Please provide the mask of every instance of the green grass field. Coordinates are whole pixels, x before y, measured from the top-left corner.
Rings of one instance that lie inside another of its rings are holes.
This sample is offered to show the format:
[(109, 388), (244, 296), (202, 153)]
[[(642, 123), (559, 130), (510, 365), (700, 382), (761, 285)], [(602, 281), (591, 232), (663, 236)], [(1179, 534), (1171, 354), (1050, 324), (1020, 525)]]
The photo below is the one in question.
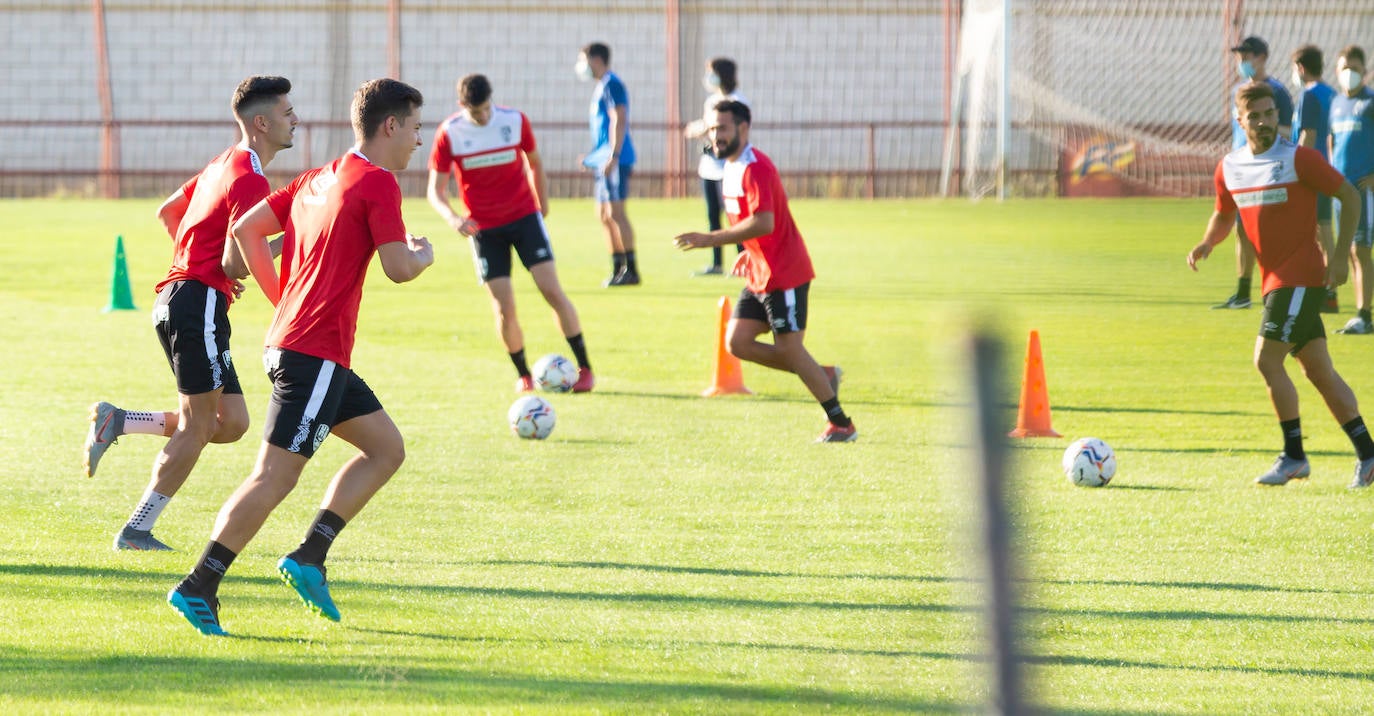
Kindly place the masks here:
[[(1010, 429), (1028, 329), (1041, 331), (1054, 424), (1065, 438), (1017, 441), (1011, 460), (1030, 700), (1043, 710), (1088, 714), (1366, 713), (1374, 703), (1374, 624), (1370, 494), (1346, 491), (1354, 461), (1350, 445), (1309, 385), (1300, 384), (1313, 479), (1281, 489), (1252, 487), (1282, 443), (1251, 354), (1259, 311), (1207, 311), (1234, 287), (1229, 242), (1194, 276), (1183, 262), (1210, 210), (1203, 201), (795, 202), (817, 269), (807, 342), (818, 359), (845, 367), (842, 401), (861, 430), (856, 445), (812, 445), (825, 419), (795, 377), (745, 365), (751, 397), (697, 398), (709, 380), (717, 297), (739, 292), (735, 279), (689, 279), (706, 255), (675, 252), (669, 238), (702, 223), (698, 202), (633, 201), (645, 286), (615, 291), (598, 288), (608, 264), (589, 201), (558, 201), (549, 220), (563, 281), (581, 314), (599, 382), (594, 394), (552, 397), (560, 422), (547, 442), (517, 441), (503, 422), (514, 379), (465, 248), (420, 200), (405, 206), (411, 230), (437, 239), (437, 265), (413, 284), (391, 285), (376, 267), (365, 295), (354, 362), (407, 436), (408, 460), (392, 482), (342, 534), (329, 559), (342, 624), (313, 617), (275, 577), (274, 560), (299, 542), (329, 478), (352, 449), (331, 439), (229, 574), (220, 592), (228, 638), (201, 638), (163, 600), (203, 547), (219, 506), (253, 465), (269, 388), (257, 362), (269, 308), (254, 285), (233, 311), (234, 347), (254, 425), (240, 444), (211, 447), (156, 529), (178, 553), (115, 554), (109, 544), (144, 488), (161, 439), (128, 435), (106, 455), (94, 480), (81, 476), (86, 407), (97, 398), (145, 411), (174, 407), (174, 386), (147, 316), (170, 251), (148, 201), (0, 201), (5, 271), (0, 277), (0, 505), (0, 712), (490, 712), (571, 713), (967, 712), (986, 700), (973, 549), (965, 341), (970, 325), (990, 324), (1005, 338), (1007, 423)], [(1060, 453), (1073, 436), (1101, 436), (1118, 451), (1119, 475), (1105, 490), (1073, 488), (1059, 472)], [(1374, 405), (1374, 342), (1333, 335), (1334, 360), (1367, 406)], [(530, 357), (568, 350), (525, 275), (517, 277)], [(114, 235), (123, 234), (139, 310), (106, 314)]]

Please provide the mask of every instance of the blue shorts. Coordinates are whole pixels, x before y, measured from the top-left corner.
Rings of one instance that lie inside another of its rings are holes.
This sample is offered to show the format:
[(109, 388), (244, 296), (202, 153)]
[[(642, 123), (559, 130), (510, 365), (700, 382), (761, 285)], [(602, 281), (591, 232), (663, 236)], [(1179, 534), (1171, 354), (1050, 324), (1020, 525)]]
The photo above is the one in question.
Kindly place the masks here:
[(618, 202), (624, 201), (628, 196), (629, 181), (633, 172), (632, 165), (626, 164), (621, 164), (607, 173), (603, 173), (598, 169), (595, 181), (594, 195), (597, 203)]
[[(1356, 188), (1360, 197), (1361, 209), (1360, 221), (1355, 230), (1353, 244), (1357, 246), (1369, 247), (1374, 246), (1374, 219), (1371, 215), (1374, 211), (1374, 191), (1360, 189)], [(1335, 201), (1334, 206), (1338, 207), (1341, 202)]]

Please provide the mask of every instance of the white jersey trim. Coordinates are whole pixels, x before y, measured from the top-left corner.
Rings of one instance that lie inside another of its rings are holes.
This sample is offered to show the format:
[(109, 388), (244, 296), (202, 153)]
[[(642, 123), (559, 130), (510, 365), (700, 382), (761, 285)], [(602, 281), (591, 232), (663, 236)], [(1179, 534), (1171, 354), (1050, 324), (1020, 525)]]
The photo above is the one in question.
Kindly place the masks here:
[[(493, 107), (491, 120), (485, 125), (479, 126), (472, 122), (466, 114), (461, 112), (450, 117), (444, 125), (444, 131), (448, 137), (451, 156), (461, 159), (464, 170), (509, 163), (516, 160), (515, 149), (523, 143), (523, 115), (517, 110), (504, 107)], [(475, 155), (487, 154), (499, 150), (510, 150), (502, 155), (503, 161), (494, 161), (488, 164), (473, 164), (471, 158)]]

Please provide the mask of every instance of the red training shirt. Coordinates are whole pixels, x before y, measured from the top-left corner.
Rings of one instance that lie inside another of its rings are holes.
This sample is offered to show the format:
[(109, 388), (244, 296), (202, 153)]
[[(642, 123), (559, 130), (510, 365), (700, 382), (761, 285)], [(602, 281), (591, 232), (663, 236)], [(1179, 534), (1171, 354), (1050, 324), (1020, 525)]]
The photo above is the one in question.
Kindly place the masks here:
[(270, 188), (257, 154), (251, 149), (237, 145), (226, 150), (180, 188), (181, 193), (190, 200), (176, 233), (173, 262), (165, 278), (155, 286), (155, 292), (175, 281), (194, 280), (225, 294), (230, 302), (233, 298), (233, 281), (224, 273), (221, 263), (226, 241), (232, 241), (228, 233), (236, 220), (269, 194)]
[(1324, 287), (1326, 266), (1316, 233), (1316, 193), (1334, 195), (1345, 180), (1316, 150), (1299, 146), (1280, 136), (1267, 151), (1255, 156), (1247, 146), (1232, 151), (1218, 163), (1214, 178), (1217, 196), (1215, 211), (1226, 213), (1238, 212), (1249, 240), (1255, 248), (1262, 275), (1262, 295), (1282, 287)]
[(460, 197), (471, 219), (481, 229), (503, 226), (540, 210), (526, 171), (525, 154), (536, 150), (535, 139), (528, 118), (518, 110), (493, 106), (491, 120), (484, 126), (475, 125), (463, 111), (450, 116), (438, 127), (429, 160), (429, 168), (446, 176), (451, 173), (456, 176)]
[(271, 194), (266, 201), (284, 228), (280, 282), (281, 294), (265, 344), (329, 360), (349, 369), (364, 279), (370, 261), (377, 247), (393, 241), (405, 241), (406, 234), (401, 212), (401, 192), (393, 173), (375, 165), (354, 150), (330, 164), (301, 174), (286, 187)]
[(790, 213), (787, 197), (777, 170), (769, 158), (751, 145), (746, 145), (738, 158), (726, 162), (722, 184), (723, 203), (732, 226), (759, 212), (772, 212), (774, 221), (773, 231), (769, 234), (744, 241), (743, 246), (749, 255), (747, 281), (748, 290), (758, 294), (795, 288), (812, 280), (815, 275), (807, 249)]

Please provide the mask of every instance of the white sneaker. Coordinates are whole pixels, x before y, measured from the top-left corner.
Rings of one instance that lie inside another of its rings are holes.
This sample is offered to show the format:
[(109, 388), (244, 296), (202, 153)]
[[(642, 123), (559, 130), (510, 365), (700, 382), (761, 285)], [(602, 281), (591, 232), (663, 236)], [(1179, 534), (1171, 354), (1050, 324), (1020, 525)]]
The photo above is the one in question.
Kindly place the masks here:
[[(1262, 485), (1281, 486), (1286, 484), (1289, 480), (1307, 478), (1310, 474), (1310, 462), (1306, 459), (1293, 459), (1284, 454), (1280, 454), (1269, 471), (1258, 477), (1255, 482)], [(1371, 461), (1371, 472), (1374, 472), (1374, 461)]]
[(1374, 457), (1362, 460), (1358, 459), (1354, 478), (1348, 487), (1351, 489), (1357, 489), (1369, 487), (1374, 481)]
[(1360, 317), (1356, 316), (1348, 321), (1343, 328), (1337, 330), (1336, 332), (1342, 334), (1363, 335), (1374, 334), (1374, 325)]

